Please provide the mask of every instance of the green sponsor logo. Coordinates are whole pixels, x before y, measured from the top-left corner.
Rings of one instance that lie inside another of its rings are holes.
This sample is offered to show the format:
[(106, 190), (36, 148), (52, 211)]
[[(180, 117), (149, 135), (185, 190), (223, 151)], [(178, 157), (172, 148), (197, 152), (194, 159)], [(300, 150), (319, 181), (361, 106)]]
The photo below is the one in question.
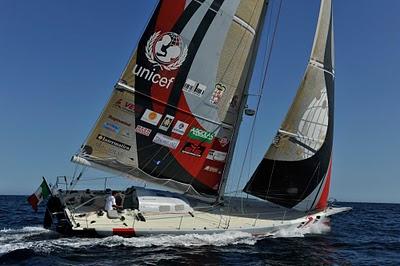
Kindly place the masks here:
[(209, 132), (196, 128), (192, 128), (188, 134), (189, 138), (202, 141), (202, 142), (211, 143), (212, 140), (214, 139), (215, 135), (214, 133)]

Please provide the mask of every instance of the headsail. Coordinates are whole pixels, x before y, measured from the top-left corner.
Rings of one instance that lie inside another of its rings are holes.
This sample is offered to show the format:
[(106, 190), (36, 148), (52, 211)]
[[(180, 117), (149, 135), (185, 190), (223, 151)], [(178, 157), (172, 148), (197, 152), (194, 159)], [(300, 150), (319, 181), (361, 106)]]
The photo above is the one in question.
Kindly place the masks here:
[(137, 47), (101, 116), (78, 155), (74, 157), (73, 161), (112, 171), (116, 171), (129, 177), (163, 185), (195, 196), (214, 199), (218, 194), (227, 159), (232, 148), (230, 143), (234, 136), (243, 94), (246, 89), (246, 80), (249, 75), (249, 62), (255, 38), (267, 0), (160, 0), (156, 9)]
[(322, 0), (317, 28), (310, 60), (300, 87), (290, 109), (273, 142), (245, 188), (244, 191), (255, 196), (286, 207), (302, 210), (319, 209), (325, 208), (328, 196), (331, 171), (331, 159), (333, 136), (334, 106), (334, 77), (332, 7), (331, 0)]

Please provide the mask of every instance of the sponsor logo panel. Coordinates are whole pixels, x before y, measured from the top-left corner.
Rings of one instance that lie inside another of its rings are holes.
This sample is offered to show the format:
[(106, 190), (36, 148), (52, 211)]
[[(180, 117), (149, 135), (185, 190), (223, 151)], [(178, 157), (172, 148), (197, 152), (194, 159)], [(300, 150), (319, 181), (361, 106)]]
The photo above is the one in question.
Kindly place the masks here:
[(119, 133), (121, 129), (120, 128), (119, 126), (109, 122), (105, 122), (103, 125), (103, 129), (104, 128), (117, 134)]
[(216, 85), (214, 91), (211, 97), (210, 102), (211, 104), (216, 105), (219, 103), (226, 89), (226, 88), (223, 84), (219, 83), (217, 84)]
[(131, 125), (131, 123), (129, 123), (123, 120), (111, 115), (109, 115), (108, 118), (114, 122), (119, 123), (128, 127), (132, 126)]
[(201, 157), (203, 154), (205, 150), (205, 147), (200, 145), (195, 144), (190, 142), (186, 142), (186, 143), (182, 149), (181, 152), (183, 153), (197, 157)]
[(155, 143), (172, 149), (176, 149), (178, 146), (180, 142), (180, 140), (164, 135), (160, 133), (157, 133), (154, 138), (153, 141)]
[(172, 132), (180, 135), (184, 135), (189, 125), (188, 124), (183, 122), (179, 120), (178, 120), (173, 128)]
[(135, 130), (137, 133), (145, 136), (149, 136), (151, 134), (152, 130), (147, 128), (140, 125), (138, 125)]
[(167, 114), (164, 118), (160, 126), (158, 127), (162, 130), (167, 131), (170, 127), (172, 124), (174, 120), (174, 116), (169, 115)]
[(98, 140), (105, 143), (112, 145), (121, 149), (123, 149), (129, 151), (131, 148), (131, 146), (126, 144), (113, 139), (107, 137), (103, 135), (99, 134), (97, 137), (97, 141)]
[(141, 119), (141, 121), (143, 121), (153, 125), (157, 126), (162, 117), (162, 115), (149, 109), (146, 109), (146, 110), (142, 116)]
[(206, 86), (190, 79), (187, 79), (183, 87), (183, 91), (194, 95), (198, 97), (202, 97), (204, 95), (205, 91), (207, 88)]
[(225, 162), (227, 153), (226, 152), (222, 152), (214, 150), (211, 149), (208, 154), (207, 157), (207, 159), (215, 161), (224, 162)]
[(202, 142), (211, 143), (211, 142), (214, 138), (215, 134), (210, 132), (208, 132), (198, 128), (192, 128), (189, 133), (188, 136), (189, 138), (202, 141)]

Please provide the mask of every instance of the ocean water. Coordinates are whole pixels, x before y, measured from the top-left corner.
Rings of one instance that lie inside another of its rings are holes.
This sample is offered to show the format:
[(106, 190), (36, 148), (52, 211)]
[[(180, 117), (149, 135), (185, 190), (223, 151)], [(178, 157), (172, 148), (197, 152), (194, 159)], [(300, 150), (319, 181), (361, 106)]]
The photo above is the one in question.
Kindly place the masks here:
[(350, 206), (354, 208), (351, 212), (334, 216), (330, 226), (319, 226), (308, 231), (299, 233), (284, 231), (269, 237), (255, 237), (249, 234), (239, 232), (208, 235), (198, 235), (194, 234), (179, 236), (168, 235), (127, 239), (116, 236), (105, 238), (66, 238), (42, 228), (43, 206), (38, 213), (34, 213), (26, 201), (26, 197), (14, 196), (0, 196), (0, 265), (400, 265), (400, 204), (340, 203), (341, 206)]

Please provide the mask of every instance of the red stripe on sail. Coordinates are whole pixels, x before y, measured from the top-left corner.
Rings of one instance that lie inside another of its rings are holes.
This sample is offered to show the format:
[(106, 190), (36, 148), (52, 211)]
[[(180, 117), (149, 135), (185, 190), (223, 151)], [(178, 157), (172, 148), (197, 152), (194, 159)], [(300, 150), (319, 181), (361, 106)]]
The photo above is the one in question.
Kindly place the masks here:
[(320, 198), (316, 206), (317, 211), (318, 210), (322, 210), (326, 208), (329, 194), (330, 186), (331, 173), (332, 163), (332, 158), (330, 161), (325, 184)]
[[(207, 165), (211, 169), (223, 169), (225, 163), (211, 162), (207, 163), (207, 155), (211, 148), (215, 149), (214, 144), (216, 140), (212, 143), (206, 143), (187, 138), (187, 132), (194, 127), (204, 130), (192, 113), (183, 93), (180, 96), (175, 116), (174, 123), (179, 120), (189, 124), (189, 126), (184, 136), (174, 133), (170, 136), (180, 140), (179, 146), (175, 149), (170, 149), (171, 154), (180, 165), (193, 177), (198, 181), (212, 189), (217, 190), (219, 186), (222, 177), (222, 173), (214, 173), (204, 170)], [(162, 0), (159, 15), (155, 27), (154, 32), (160, 31), (161, 33), (170, 32), (185, 10), (186, 0)], [(151, 88), (151, 96), (163, 102), (168, 102), (174, 86), (175, 81), (168, 86), (170, 88), (162, 87), (158, 84), (153, 84)], [(204, 147), (203, 153), (201, 157), (196, 157), (183, 153), (182, 150), (187, 142)], [(160, 76), (168, 79), (175, 78), (179, 73), (179, 68), (171, 71), (165, 70), (161, 70), (157, 72)], [(153, 100), (153, 109), (154, 111), (165, 115), (166, 106)], [(189, 46), (189, 42), (184, 44)], [(178, 110), (184, 110), (184, 113)]]
[(185, 8), (185, 0), (162, 0), (161, 5), (160, 11), (157, 20), (155, 31), (169, 32), (176, 23), (179, 18), (183, 12)]
[[(170, 32), (177, 22), (180, 17), (183, 13), (185, 8), (186, 0), (162, 0), (159, 14), (155, 27), (154, 32), (159, 32), (163, 33)], [(151, 96), (163, 102), (168, 102), (168, 99), (172, 91), (174, 84), (174, 82), (168, 86), (170, 88), (162, 87), (158, 84), (153, 84), (151, 88)], [(170, 79), (177, 76), (179, 69), (171, 71), (165, 70), (161, 70), (156, 73), (165, 78)], [(153, 110), (159, 113), (164, 113), (165, 109), (165, 105), (155, 105), (155, 102), (153, 102)]]
[[(217, 190), (222, 177), (222, 171), (224, 167), (225, 162), (217, 162), (206, 159), (211, 148), (222, 152), (227, 152), (229, 145), (224, 148), (220, 147), (218, 140), (215, 137), (212, 143), (207, 143), (191, 139), (187, 137), (187, 133), (183, 137), (173, 133), (172, 136), (177, 138), (181, 137), (181, 142), (176, 150), (171, 150), (171, 152), (179, 164), (198, 181), (212, 189)], [(201, 157), (197, 158), (181, 152), (182, 149), (186, 142), (190, 142), (204, 147), (205, 149)], [(176, 114), (175, 121), (180, 120), (190, 124), (187, 132), (194, 127), (204, 130), (204, 129), (194, 117), (179, 111)], [(190, 109), (183, 94), (182, 95), (179, 101), (178, 108), (184, 110), (188, 110), (190, 113)], [(219, 169), (221, 173), (212, 173), (203, 169), (207, 166)]]

